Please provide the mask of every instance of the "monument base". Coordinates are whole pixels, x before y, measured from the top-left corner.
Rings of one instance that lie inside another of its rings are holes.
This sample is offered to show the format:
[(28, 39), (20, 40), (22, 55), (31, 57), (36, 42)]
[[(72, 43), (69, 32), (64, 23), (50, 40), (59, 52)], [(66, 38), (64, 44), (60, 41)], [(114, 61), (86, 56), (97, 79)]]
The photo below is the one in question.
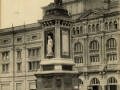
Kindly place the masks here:
[(35, 74), (36, 78), (37, 78), (36, 83), (37, 90), (78, 90), (78, 79), (79, 75), (78, 74), (64, 73), (57, 74), (53, 73), (54, 74)]

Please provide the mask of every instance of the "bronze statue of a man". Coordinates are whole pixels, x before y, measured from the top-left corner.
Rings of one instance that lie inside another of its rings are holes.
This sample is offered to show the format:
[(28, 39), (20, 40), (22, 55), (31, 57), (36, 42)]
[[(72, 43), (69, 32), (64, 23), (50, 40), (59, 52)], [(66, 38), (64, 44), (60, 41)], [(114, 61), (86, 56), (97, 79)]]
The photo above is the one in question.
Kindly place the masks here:
[(54, 4), (58, 5), (62, 5), (62, 0), (54, 0)]

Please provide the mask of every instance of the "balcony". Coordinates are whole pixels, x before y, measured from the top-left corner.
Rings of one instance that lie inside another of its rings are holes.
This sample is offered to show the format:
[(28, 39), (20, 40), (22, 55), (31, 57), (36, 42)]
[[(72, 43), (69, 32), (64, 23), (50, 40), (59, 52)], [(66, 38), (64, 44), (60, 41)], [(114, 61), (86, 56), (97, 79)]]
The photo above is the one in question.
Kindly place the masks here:
[[(79, 72), (96, 72), (103, 71), (106, 65), (105, 64), (103, 65), (99, 65), (85, 66), (81, 66), (75, 68), (77, 68)], [(111, 64), (107, 65), (107, 71), (115, 71), (120, 70), (120, 64)]]
[(116, 48), (108, 48), (107, 47), (106, 52), (116, 51), (118, 49)]
[(28, 60), (40, 60), (41, 59), (40, 56), (35, 56), (31, 57), (28, 57)]
[(91, 53), (99, 53), (99, 49), (93, 50), (92, 49), (88, 52)]
[(2, 63), (10, 63), (10, 59), (5, 59), (7, 60), (2, 60)]
[(74, 54), (75, 55), (83, 54), (83, 51), (75, 51)]

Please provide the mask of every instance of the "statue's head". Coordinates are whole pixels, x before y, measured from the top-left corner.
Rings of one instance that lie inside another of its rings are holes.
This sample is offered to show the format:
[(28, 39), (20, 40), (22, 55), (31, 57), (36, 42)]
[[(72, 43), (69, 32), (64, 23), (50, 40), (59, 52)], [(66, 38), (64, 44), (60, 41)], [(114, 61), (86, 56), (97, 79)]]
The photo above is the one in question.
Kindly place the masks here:
[(51, 39), (51, 37), (52, 36), (48, 35), (48, 39)]

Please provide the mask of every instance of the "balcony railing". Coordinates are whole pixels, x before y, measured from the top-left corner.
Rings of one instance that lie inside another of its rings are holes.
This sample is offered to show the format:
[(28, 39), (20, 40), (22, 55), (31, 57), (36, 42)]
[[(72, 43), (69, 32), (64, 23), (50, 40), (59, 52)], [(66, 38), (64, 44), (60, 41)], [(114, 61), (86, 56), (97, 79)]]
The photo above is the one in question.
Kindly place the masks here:
[(98, 53), (99, 51), (99, 49), (93, 50), (92, 49), (88, 52), (93, 53)]
[(107, 47), (106, 52), (112, 51), (116, 51), (118, 49), (116, 48), (108, 48)]
[(83, 51), (74, 51), (74, 55), (84, 54), (83, 53)]
[[(77, 68), (79, 72), (96, 72), (103, 71), (105, 66), (105, 64), (103, 65), (98, 65), (84, 66), (75, 67)], [(108, 64), (107, 66), (107, 70), (110, 71), (120, 70), (120, 64)]]

